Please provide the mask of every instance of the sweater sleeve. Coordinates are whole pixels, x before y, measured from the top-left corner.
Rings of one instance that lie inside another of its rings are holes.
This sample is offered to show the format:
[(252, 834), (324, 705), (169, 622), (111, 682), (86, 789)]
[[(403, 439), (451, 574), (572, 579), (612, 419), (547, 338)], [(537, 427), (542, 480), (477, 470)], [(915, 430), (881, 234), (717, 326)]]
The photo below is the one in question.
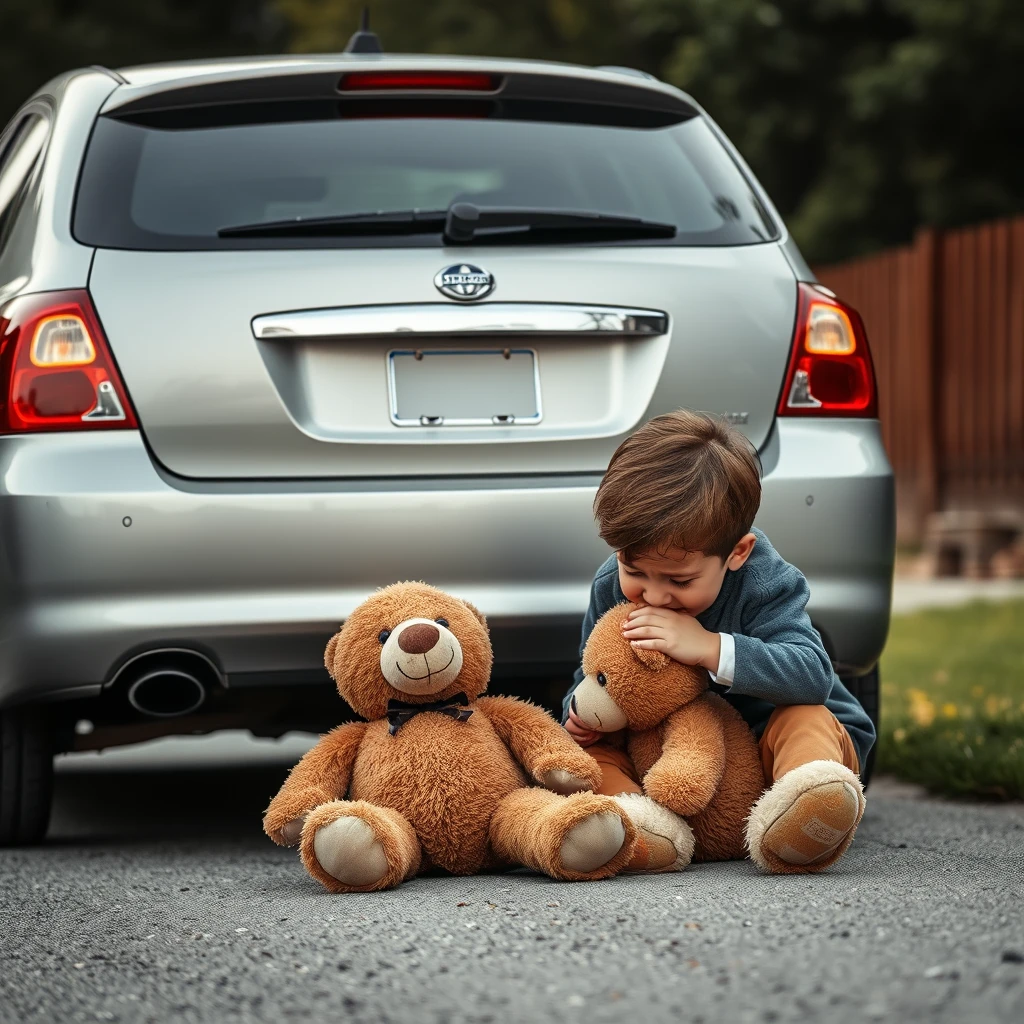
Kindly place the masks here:
[(812, 625), (806, 610), (810, 592), (805, 577), (794, 567), (788, 564), (769, 581), (758, 581), (759, 594), (744, 611), (742, 632), (734, 633), (735, 651), (734, 677), (729, 692), (758, 698), (776, 705), (824, 704), (833, 686), (834, 672), (819, 635)]
[[(596, 623), (601, 616), (616, 603), (614, 591), (617, 574), (615, 569), (609, 570), (607, 561), (599, 569), (591, 585), (589, 604), (583, 620), (579, 650), (579, 661), (582, 662), (583, 651)], [(584, 674), (581, 665), (575, 670), (573, 682), (563, 699), (562, 720), (563, 725), (567, 721), (570, 701), (574, 691), (583, 679)]]

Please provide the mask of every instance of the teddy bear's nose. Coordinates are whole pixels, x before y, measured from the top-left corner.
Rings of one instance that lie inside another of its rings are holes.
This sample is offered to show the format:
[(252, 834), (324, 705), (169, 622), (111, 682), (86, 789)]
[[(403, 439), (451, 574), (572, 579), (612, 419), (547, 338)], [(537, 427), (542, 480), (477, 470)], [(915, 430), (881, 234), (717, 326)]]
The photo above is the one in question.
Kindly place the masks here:
[(426, 623), (417, 623), (403, 629), (398, 638), (399, 647), (403, 652), (411, 654), (424, 654), (433, 649), (440, 637), (440, 633), (436, 626)]

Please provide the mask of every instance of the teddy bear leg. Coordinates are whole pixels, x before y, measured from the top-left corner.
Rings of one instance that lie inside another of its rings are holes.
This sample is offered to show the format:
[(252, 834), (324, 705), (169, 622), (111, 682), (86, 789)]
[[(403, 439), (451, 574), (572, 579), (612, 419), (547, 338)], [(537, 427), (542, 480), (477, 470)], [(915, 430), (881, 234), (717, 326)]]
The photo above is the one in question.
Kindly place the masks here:
[(422, 859), (420, 843), (410, 823), (395, 810), (361, 801), (331, 801), (315, 808), (308, 816), (302, 829), (300, 848), (301, 859), (308, 872), (330, 891), (335, 893), (375, 891), (393, 887), (417, 873)]
[(694, 833), (684, 819), (642, 794), (624, 793), (612, 797), (630, 817), (638, 832), (638, 842), (632, 858), (624, 873), (659, 873), (683, 870), (692, 860), (695, 844)]
[(748, 820), (746, 834), (751, 858), (764, 870), (774, 873), (819, 872), (834, 864), (848, 848), (865, 810), (865, 800), (859, 776), (837, 761), (819, 760), (800, 765), (781, 776), (753, 807)]
[(501, 801), (491, 820), (490, 837), (492, 847), (499, 860), (529, 867), (561, 880), (587, 880), (612, 877), (629, 861), (637, 836), (636, 829), (626, 812), (610, 797), (583, 792), (564, 797), (539, 788), (516, 790)]

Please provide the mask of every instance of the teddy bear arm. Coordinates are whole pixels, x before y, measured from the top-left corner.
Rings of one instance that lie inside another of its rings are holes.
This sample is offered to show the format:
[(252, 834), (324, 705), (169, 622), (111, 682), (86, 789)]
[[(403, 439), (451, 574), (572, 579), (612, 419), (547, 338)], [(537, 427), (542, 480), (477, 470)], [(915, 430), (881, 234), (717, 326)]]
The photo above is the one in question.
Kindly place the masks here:
[(627, 747), (630, 758), (639, 777), (643, 778), (650, 770), (660, 757), (662, 752), (662, 728), (658, 726), (651, 729), (640, 731), (629, 731), (627, 738)]
[(499, 736), (530, 777), (551, 790), (565, 794), (598, 788), (601, 777), (599, 765), (543, 709), (527, 702), (508, 697), (492, 696), (480, 698), (476, 703), (484, 712)]
[(645, 793), (680, 815), (694, 815), (708, 806), (717, 791), (725, 770), (725, 738), (720, 719), (705, 701), (697, 701), (672, 714), (663, 725), (662, 754), (643, 779)]
[(321, 804), (343, 797), (347, 791), (355, 759), (366, 728), (366, 723), (355, 722), (340, 726), (323, 737), (296, 765), (264, 813), (264, 830), (271, 839), (280, 845), (290, 846), (298, 843), (303, 821), (310, 811)]

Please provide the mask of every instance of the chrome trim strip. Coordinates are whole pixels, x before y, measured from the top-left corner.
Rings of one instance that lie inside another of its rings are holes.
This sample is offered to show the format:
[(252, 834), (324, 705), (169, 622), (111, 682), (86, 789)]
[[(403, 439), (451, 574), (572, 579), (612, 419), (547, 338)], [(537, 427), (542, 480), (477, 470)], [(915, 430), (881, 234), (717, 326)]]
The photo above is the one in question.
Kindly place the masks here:
[(470, 306), (437, 303), (431, 304), (349, 307), (261, 315), (252, 320), (254, 337), (263, 340), (282, 338), (367, 338), (396, 335), (449, 336), (454, 334), (481, 337), (512, 333), (597, 336), (612, 334), (621, 337), (664, 335), (668, 329), (668, 315), (661, 311), (596, 305), (509, 303), (486, 303)]

